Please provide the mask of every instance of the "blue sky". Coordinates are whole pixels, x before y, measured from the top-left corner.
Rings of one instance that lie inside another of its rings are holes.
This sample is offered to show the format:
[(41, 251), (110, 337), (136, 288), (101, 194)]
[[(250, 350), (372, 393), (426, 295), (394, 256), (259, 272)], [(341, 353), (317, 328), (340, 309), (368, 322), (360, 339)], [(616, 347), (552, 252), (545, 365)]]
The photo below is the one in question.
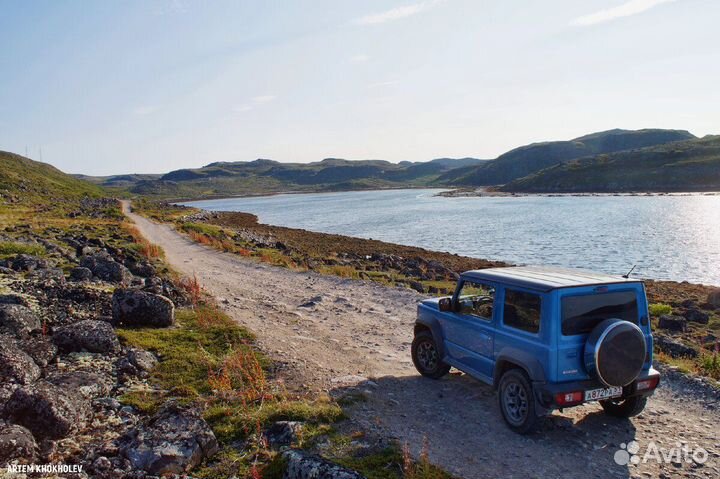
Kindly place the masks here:
[(72, 173), (103, 174), (161, 172), (213, 162), (270, 158), (282, 161), (309, 162), (331, 157), (421, 161), (443, 156), (492, 158), (511, 148), (533, 141), (570, 138), (602, 129), (655, 127), (688, 129), (697, 135), (720, 133), (720, 2), (713, 0), (427, 0), (398, 2), (373, 0), (241, 1), (74, 1), (0, 0), (0, 149), (30, 155)]

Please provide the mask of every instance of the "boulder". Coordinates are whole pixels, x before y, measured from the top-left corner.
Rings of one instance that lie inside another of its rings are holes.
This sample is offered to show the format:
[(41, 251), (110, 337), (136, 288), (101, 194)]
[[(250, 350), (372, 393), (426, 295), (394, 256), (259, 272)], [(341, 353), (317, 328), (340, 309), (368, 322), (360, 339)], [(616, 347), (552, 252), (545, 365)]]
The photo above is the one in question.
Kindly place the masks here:
[(75, 267), (70, 272), (70, 280), (76, 282), (90, 281), (92, 279), (93, 275), (92, 271), (88, 268), (84, 267)]
[(64, 353), (85, 351), (93, 353), (111, 353), (119, 351), (120, 345), (116, 334), (112, 326), (108, 323), (104, 321), (94, 320), (83, 320), (72, 324), (58, 328), (54, 332), (52, 337), (53, 341), (60, 351)]
[(12, 258), (10, 262), (11, 268), (16, 271), (33, 271), (37, 269), (43, 269), (48, 267), (48, 263), (46, 260), (33, 256), (25, 254), (20, 254)]
[(85, 399), (90, 400), (107, 395), (111, 389), (111, 380), (98, 374), (84, 371), (71, 371), (73, 372), (57, 373), (52, 375), (47, 378), (47, 382), (64, 389), (80, 395)]
[(37, 439), (57, 439), (65, 437), (79, 428), (90, 414), (90, 407), (89, 402), (65, 389), (42, 380), (33, 384), (16, 389), (5, 406), (5, 414), (11, 422), (27, 427)]
[(25, 307), (29, 307), (30, 305), (26, 298), (18, 294), (14, 294), (0, 294), (0, 304), (13, 304), (25, 306)]
[(289, 447), (298, 442), (299, 436), (301, 433), (303, 425), (301, 422), (293, 421), (277, 421), (270, 426), (264, 433), (264, 436), (269, 446), (275, 449), (279, 449), (285, 447)]
[(116, 325), (137, 326), (164, 327), (170, 326), (174, 324), (174, 305), (172, 301), (166, 297), (144, 291), (128, 289), (116, 289), (112, 297), (112, 313), (113, 321)]
[(0, 332), (7, 333), (20, 337), (32, 332), (41, 330), (41, 322), (32, 310), (25, 306), (17, 304), (0, 304)]
[(317, 456), (298, 450), (291, 449), (283, 453), (282, 457), (287, 463), (287, 467), (282, 479), (366, 479), (362, 475), (357, 472), (336, 464)]
[(201, 416), (198, 410), (190, 408), (183, 408), (171, 401), (164, 406), (147, 424), (137, 427), (120, 440), (120, 453), (129, 460), (134, 470), (142, 470), (153, 475), (181, 474), (188, 471), (216, 453), (218, 449), (218, 443), (211, 429)]
[(31, 336), (21, 340), (18, 345), (18, 346), (32, 358), (38, 366), (45, 367), (53, 361), (57, 355), (57, 348), (49, 338), (45, 336)]
[(29, 464), (37, 461), (38, 451), (38, 446), (31, 432), (25, 427), (18, 425), (4, 425), (0, 427), (0, 468), (8, 463), (17, 461), (21, 463)]
[(687, 346), (679, 341), (660, 335), (656, 335), (654, 338), (656, 348), (674, 358), (696, 358), (698, 355), (698, 351), (691, 347)]
[(148, 278), (155, 277), (157, 273), (155, 268), (149, 262), (145, 261), (127, 261), (126, 265), (133, 275), (139, 276), (144, 278)]
[(90, 269), (95, 276), (104, 281), (119, 283), (125, 285), (131, 284), (132, 279), (132, 273), (123, 264), (116, 262), (107, 252), (103, 252), (81, 257), (80, 266)]
[(158, 363), (157, 358), (151, 353), (147, 351), (138, 349), (133, 349), (128, 352), (127, 356), (118, 360), (117, 365), (117, 369), (120, 379), (123, 381), (132, 376), (148, 377), (150, 372)]
[(662, 315), (659, 319), (658, 326), (659, 328), (671, 331), (682, 332), (686, 331), (687, 327), (687, 321), (684, 317), (680, 316), (672, 315)]
[(31, 357), (19, 348), (11, 341), (2, 341), (0, 344), (0, 382), (9, 382), (21, 384), (29, 384), (37, 380), (41, 375), (41, 370)]
[(685, 318), (690, 322), (694, 322), (702, 324), (708, 324), (710, 316), (706, 313), (699, 309), (700, 308), (694, 307), (696, 308), (688, 309), (682, 313)]
[(707, 299), (707, 303), (714, 307), (715, 308), (720, 308), (720, 288), (719, 288), (710, 292)]
[(66, 282), (63, 270), (60, 268), (48, 268), (44, 269), (39, 269), (31, 273), (31, 277), (45, 281), (52, 281), (62, 285)]

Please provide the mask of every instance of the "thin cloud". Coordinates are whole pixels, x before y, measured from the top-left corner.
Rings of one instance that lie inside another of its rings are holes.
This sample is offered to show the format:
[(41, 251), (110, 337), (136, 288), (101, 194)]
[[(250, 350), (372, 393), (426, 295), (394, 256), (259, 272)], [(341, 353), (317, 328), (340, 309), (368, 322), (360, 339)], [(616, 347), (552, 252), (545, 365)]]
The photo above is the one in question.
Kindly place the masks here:
[(571, 25), (578, 26), (589, 26), (607, 22), (620, 18), (636, 15), (642, 13), (662, 4), (674, 2), (678, 0), (630, 0), (623, 4), (616, 7), (605, 9), (586, 15), (578, 17), (571, 21)]
[(429, 9), (444, 1), (445, 0), (430, 0), (428, 1), (397, 7), (386, 11), (368, 15), (359, 18), (355, 20), (355, 23), (361, 25), (373, 25), (380, 24), (408, 17), (420, 13)]
[(277, 96), (273, 95), (260, 95), (262, 96), (257, 96), (252, 98), (252, 101), (257, 104), (261, 104), (270, 102), (275, 100)]
[(353, 63), (362, 63), (367, 62), (370, 58), (368, 55), (364, 54), (359, 54), (351, 57), (350, 60)]
[(158, 107), (150, 105), (141, 105), (132, 109), (132, 113), (137, 116), (146, 116), (151, 114), (157, 111)]
[(375, 88), (391, 86), (399, 84), (399, 80), (387, 80), (389, 81), (384, 81), (380, 82), (372, 83), (368, 85), (368, 88)]
[(233, 111), (237, 113), (240, 113), (250, 111), (252, 108), (252, 106), (248, 105), (241, 105), (233, 108)]

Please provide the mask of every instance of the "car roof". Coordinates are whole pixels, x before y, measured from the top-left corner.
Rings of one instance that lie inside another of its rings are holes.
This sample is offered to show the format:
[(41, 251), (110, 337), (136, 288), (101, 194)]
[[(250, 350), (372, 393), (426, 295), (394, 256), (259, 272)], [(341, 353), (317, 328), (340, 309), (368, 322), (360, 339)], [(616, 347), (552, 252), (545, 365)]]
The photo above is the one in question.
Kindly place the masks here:
[(520, 266), (522, 267), (506, 267), (467, 271), (462, 274), (463, 278), (492, 281), (524, 288), (548, 291), (559, 288), (599, 285), (623, 283), (637, 283), (641, 280), (627, 278), (579, 269), (548, 267)]

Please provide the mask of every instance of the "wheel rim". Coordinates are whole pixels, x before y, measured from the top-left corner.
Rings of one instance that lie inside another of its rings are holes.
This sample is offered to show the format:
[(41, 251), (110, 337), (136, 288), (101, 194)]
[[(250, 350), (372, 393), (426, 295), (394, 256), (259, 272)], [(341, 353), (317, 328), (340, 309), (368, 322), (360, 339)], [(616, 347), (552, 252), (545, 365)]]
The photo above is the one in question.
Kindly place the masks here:
[(417, 352), (417, 357), (419, 365), (426, 371), (434, 371), (437, 367), (439, 359), (435, 345), (430, 341), (423, 341), (418, 345)]
[(506, 416), (511, 423), (515, 425), (522, 424), (527, 416), (528, 410), (528, 399), (526, 390), (518, 382), (513, 382), (508, 384), (507, 384), (503, 391), (503, 406)]

